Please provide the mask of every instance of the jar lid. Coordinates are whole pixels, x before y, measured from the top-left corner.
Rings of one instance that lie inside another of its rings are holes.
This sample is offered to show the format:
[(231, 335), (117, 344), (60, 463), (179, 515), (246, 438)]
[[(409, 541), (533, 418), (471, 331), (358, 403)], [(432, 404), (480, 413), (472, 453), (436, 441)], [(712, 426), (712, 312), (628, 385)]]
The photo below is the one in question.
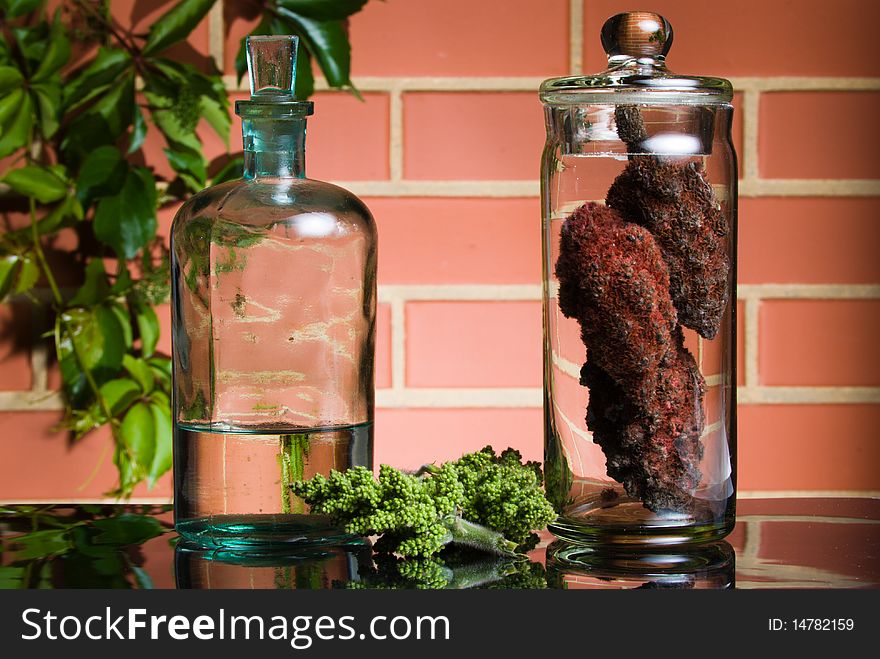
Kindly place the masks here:
[(540, 98), (544, 104), (558, 105), (591, 103), (604, 104), (722, 104), (731, 102), (733, 91), (731, 83), (726, 79), (710, 77), (682, 76), (672, 72), (665, 66), (665, 59), (673, 41), (672, 25), (661, 15), (650, 12), (628, 12), (615, 15), (606, 21), (601, 32), (601, 40), (608, 59), (609, 69), (597, 74), (588, 76), (572, 76), (549, 79), (543, 82), (540, 89)]

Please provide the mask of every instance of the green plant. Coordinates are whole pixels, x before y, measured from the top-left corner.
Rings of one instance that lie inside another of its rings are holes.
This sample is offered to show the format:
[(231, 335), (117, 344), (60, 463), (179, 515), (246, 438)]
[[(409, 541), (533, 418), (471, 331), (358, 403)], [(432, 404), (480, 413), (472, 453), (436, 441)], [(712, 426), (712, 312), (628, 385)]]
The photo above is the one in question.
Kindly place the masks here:
[(5, 528), (0, 543), (0, 589), (9, 588), (95, 587), (106, 588), (153, 588), (152, 580), (143, 567), (143, 557), (137, 549), (145, 542), (169, 532), (172, 525), (158, 521), (156, 513), (167, 512), (168, 508), (126, 508), (90, 505), (83, 505), (68, 509), (45, 506), (30, 506), (0, 507), (0, 524)]
[(497, 456), (490, 446), (480, 450), (439, 466), (428, 465), (415, 474), (408, 474), (387, 465), (381, 465), (378, 482), (367, 468), (355, 467), (342, 472), (332, 471), (328, 478), (321, 475), (293, 484), (293, 491), (311, 506), (311, 512), (327, 515), (349, 533), (366, 536), (381, 535), (375, 546), (376, 551), (397, 554), (404, 557), (430, 557), (451, 543), (501, 555), (515, 555), (518, 547), (529, 540), (533, 530), (542, 528), (556, 516), (541, 489), (542, 477), (539, 464), (534, 462), (522, 463), (520, 453), (509, 448)]
[[(0, 0), (0, 168), (0, 206), (7, 224), (0, 238), (0, 300), (17, 294), (47, 308), (54, 323), (50, 332), (62, 375), (65, 404), (64, 426), (76, 440), (99, 426), (110, 426), (120, 480), (113, 494), (126, 497), (142, 479), (151, 484), (171, 467), (170, 358), (155, 352), (161, 329), (154, 307), (167, 300), (169, 292), (168, 251), (157, 232), (157, 208), (178, 201), (207, 185), (209, 170), (196, 129), (203, 120), (229, 145), (229, 103), (219, 70), (204, 71), (168, 55), (169, 48), (185, 40), (216, 0), (179, 0), (141, 35), (116, 23), (107, 0), (68, 0), (50, 16), (43, 0)], [(317, 61), (330, 85), (354, 90), (349, 79), (350, 51), (344, 20), (365, 5), (366, 0), (276, 0), (258, 5), (264, 16), (258, 30), (299, 34), (309, 53), (301, 58), (299, 96), (312, 94), (311, 57)], [(76, 234), (74, 287), (66, 288), (47, 248), (63, 234)], [(144, 164), (143, 148), (150, 125), (157, 129), (168, 146), (163, 152), (175, 176), (165, 181)], [(214, 181), (236, 177), (241, 166), (236, 159), (214, 175)]]

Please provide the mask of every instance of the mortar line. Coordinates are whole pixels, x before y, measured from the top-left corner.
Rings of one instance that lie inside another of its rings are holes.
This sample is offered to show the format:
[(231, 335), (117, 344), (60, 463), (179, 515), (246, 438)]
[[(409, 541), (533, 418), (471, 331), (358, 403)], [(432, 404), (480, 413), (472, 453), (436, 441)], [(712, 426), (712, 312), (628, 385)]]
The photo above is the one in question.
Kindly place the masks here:
[(390, 298), (391, 314), (391, 352), (392, 368), (391, 389), (399, 397), (405, 390), (406, 366), (405, 300), (400, 297), (394, 296)]
[(760, 300), (753, 298), (746, 298), (744, 306), (744, 345), (745, 383), (746, 387), (755, 387), (759, 385), (759, 326)]
[(569, 73), (572, 75), (579, 75), (583, 69), (583, 23), (584, 13), (583, 0), (570, 0), (569, 7)]
[(743, 97), (743, 172), (745, 185), (760, 178), (759, 169), (759, 136), (760, 94), (755, 90), (745, 90)]
[(45, 394), (48, 390), (48, 367), (49, 351), (47, 341), (41, 335), (40, 329), (44, 326), (46, 318), (45, 306), (32, 304), (30, 308), (31, 320), (31, 338), (30, 355), (31, 377), (31, 392), (38, 395)]
[[(533, 76), (418, 76), (407, 77), (378, 76), (353, 77), (353, 82), (359, 90), (370, 92), (389, 92), (396, 89), (402, 91), (496, 91), (501, 92), (536, 91), (545, 78)], [(781, 76), (759, 77), (734, 77), (729, 78), (736, 91), (774, 92), (797, 91), (865, 91), (880, 90), (880, 77), (825, 77), (819, 76), (789, 77)], [(247, 81), (238, 82), (233, 75), (223, 75), (223, 81), (228, 91), (247, 91)], [(315, 81), (315, 88), (318, 92), (331, 90), (325, 79), (319, 76)], [(568, 41), (571, 52), (571, 34)]]
[(396, 182), (403, 179), (403, 102), (402, 94), (399, 89), (395, 89), (390, 92), (389, 103), (389, 173), (391, 181)]
[(208, 29), (209, 53), (219, 71), (223, 73), (225, 64), (225, 42), (224, 9), (224, 0), (218, 0), (209, 11), (208, 16)]

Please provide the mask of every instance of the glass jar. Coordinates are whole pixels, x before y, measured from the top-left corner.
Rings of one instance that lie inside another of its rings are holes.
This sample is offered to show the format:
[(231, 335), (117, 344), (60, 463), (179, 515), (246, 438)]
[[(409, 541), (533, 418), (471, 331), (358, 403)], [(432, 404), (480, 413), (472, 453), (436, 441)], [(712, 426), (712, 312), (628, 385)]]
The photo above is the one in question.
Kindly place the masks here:
[(547, 491), (560, 516), (550, 527), (556, 535), (577, 542), (637, 545), (686, 543), (721, 538), (733, 529), (735, 504), (736, 350), (736, 156), (731, 142), (732, 88), (728, 80), (674, 75), (663, 63), (673, 38), (671, 25), (657, 13), (635, 12), (614, 16), (603, 25), (602, 38), (610, 68), (594, 76), (551, 79), (543, 82), (540, 93), (545, 110), (547, 138), (542, 161), (544, 292), (545, 460)]
[(297, 40), (294, 36), (250, 37), (247, 45), (252, 97), (236, 103), (236, 112), (243, 120), (244, 178), (218, 185), (196, 194), (181, 207), (172, 226), (172, 298), (175, 519), (178, 532), (187, 539), (206, 544), (250, 544), (310, 541), (331, 542), (345, 537), (322, 517), (306, 515), (306, 506), (289, 489), (294, 481), (358, 465), (372, 467), (377, 238), (374, 220), (365, 205), (351, 193), (333, 185), (305, 178), (305, 126), (314, 104), (295, 100), (293, 96)]

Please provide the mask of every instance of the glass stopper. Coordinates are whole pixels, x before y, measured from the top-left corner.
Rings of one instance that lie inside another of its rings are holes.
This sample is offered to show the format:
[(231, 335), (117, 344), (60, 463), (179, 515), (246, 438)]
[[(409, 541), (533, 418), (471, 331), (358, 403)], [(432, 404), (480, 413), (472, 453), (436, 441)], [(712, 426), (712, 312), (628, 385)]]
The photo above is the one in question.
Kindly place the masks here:
[(601, 40), (610, 63), (633, 59), (642, 59), (663, 60), (671, 47), (673, 39), (672, 25), (661, 15), (651, 12), (628, 12), (614, 15), (604, 23), (601, 33)]
[(246, 45), (251, 93), (252, 97), (276, 97), (281, 96), (293, 98), (294, 94), (298, 37), (287, 35), (279, 36), (248, 36)]

